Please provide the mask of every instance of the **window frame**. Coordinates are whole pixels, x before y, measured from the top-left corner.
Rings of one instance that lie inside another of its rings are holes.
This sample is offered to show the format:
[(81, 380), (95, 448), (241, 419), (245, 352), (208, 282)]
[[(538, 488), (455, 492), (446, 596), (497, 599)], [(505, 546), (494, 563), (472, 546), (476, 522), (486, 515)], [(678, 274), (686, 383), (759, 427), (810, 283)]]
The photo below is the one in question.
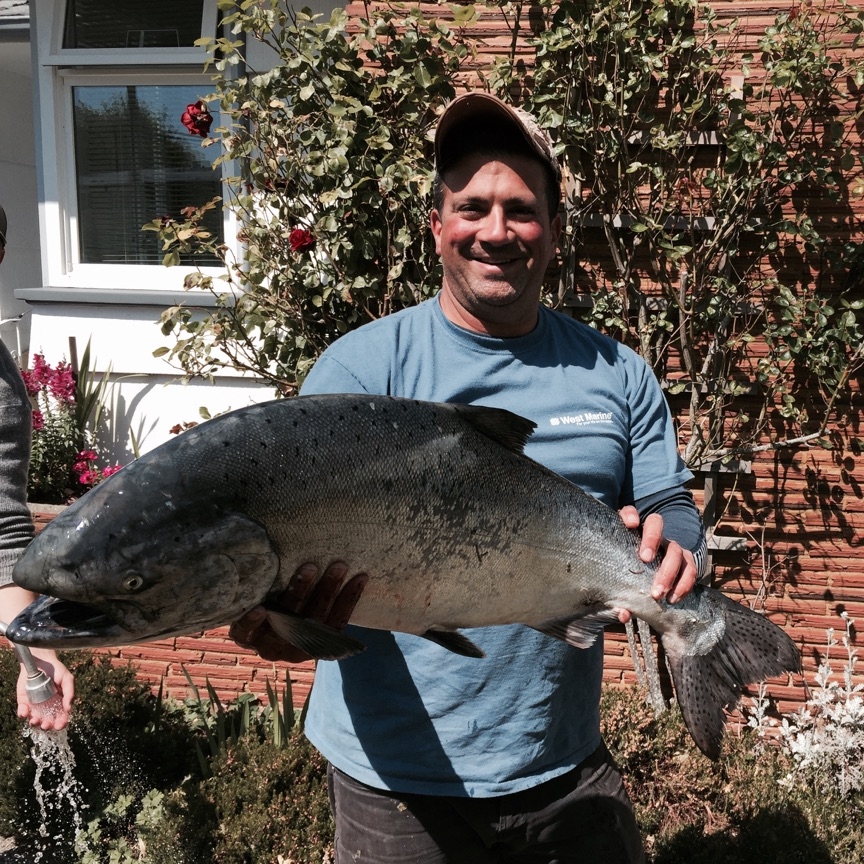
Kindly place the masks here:
[[(206, 50), (199, 46), (136, 48), (64, 48), (62, 44), (68, 0), (56, 4), (56, 11), (51, 30), (50, 52), (40, 61), (50, 66), (61, 66), (73, 63), (77, 66), (90, 66), (107, 65), (120, 66), (139, 65), (150, 66), (166, 64), (203, 64), (207, 57)], [(202, 0), (201, 38), (215, 38), (217, 22), (216, 0)]]
[[(78, 201), (72, 94), (74, 86), (159, 85), (195, 86), (199, 96), (212, 92), (211, 77), (203, 72), (206, 55), (204, 49), (149, 48), (143, 49), (61, 49), (66, 3), (49, 0), (35, 0), (37, 23), (36, 38), (39, 108), (37, 123), (40, 129), (37, 171), (41, 171), (40, 220), (44, 282), (49, 287), (125, 290), (178, 291), (185, 274), (197, 268), (192, 264), (166, 267), (161, 264), (82, 263), (78, 229)], [(232, 212), (225, 210), (222, 215), (223, 233), (227, 245), (236, 255), (239, 251), (237, 220)], [(224, 163), (214, 171), (220, 182), (220, 195), (225, 198), (225, 180), (236, 166)], [(204, 0), (203, 17), (211, 21), (214, 36), (217, 12), (215, 0)], [(223, 266), (198, 267), (204, 275), (219, 277), (225, 273)], [(216, 111), (213, 126), (223, 125), (228, 119)], [(189, 201), (190, 206), (206, 203), (202, 201)]]

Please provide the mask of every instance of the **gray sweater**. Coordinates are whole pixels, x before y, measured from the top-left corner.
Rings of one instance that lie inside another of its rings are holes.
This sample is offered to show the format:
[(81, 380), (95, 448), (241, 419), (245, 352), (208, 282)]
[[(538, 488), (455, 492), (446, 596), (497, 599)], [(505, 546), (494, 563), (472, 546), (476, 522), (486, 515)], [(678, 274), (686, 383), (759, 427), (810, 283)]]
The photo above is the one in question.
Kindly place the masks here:
[(0, 341), (0, 587), (11, 582), (12, 567), (33, 536), (33, 523), (28, 509), (26, 496), (31, 436), (31, 409), (26, 390), (17, 366), (5, 346)]

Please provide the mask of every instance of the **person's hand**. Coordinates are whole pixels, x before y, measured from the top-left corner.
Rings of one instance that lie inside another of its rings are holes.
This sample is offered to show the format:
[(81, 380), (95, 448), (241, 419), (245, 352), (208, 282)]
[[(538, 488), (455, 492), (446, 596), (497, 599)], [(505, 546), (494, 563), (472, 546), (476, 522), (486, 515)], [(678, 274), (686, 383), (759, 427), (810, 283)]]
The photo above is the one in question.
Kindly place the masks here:
[(74, 694), (74, 679), (72, 674), (63, 663), (59, 661), (53, 651), (41, 649), (31, 649), (35, 663), (54, 683), (57, 688), (56, 694), (46, 701), (34, 704), (30, 702), (26, 686), (28, 677), (26, 669), (22, 666), (17, 683), (17, 715), (26, 721), (33, 727), (37, 727), (43, 730), (61, 730), (68, 725)]
[[(313, 564), (305, 564), (298, 569), (277, 602), (281, 610), (321, 622), (337, 630), (345, 628), (368, 580), (368, 575), (362, 572), (346, 580), (348, 568), (345, 563), (337, 561), (329, 565), (319, 579), (319, 568)], [(242, 647), (251, 648), (265, 660), (297, 663), (311, 659), (307, 653), (284, 640), (275, 633), (267, 620), (266, 608), (258, 605), (230, 626), (229, 637)]]
[[(665, 598), (669, 603), (676, 603), (692, 591), (697, 579), (697, 569), (692, 553), (682, 548), (677, 542), (663, 540), (663, 517), (658, 514), (649, 514), (641, 525), (642, 533), (639, 554), (640, 559), (646, 563), (652, 562), (663, 548), (663, 556), (652, 583), (651, 595), (656, 601)], [(640, 517), (635, 507), (627, 505), (618, 512), (627, 528), (635, 529), (640, 527)], [(618, 610), (620, 623), (627, 623), (631, 616), (628, 610)]]

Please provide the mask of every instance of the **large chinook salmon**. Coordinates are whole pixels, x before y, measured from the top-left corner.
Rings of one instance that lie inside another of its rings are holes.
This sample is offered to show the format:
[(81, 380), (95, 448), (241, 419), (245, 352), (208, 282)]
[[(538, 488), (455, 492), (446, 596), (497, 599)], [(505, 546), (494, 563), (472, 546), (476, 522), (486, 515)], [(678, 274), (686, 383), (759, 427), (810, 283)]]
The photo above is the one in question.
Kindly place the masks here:
[[(283, 590), (298, 565), (339, 560), (371, 576), (350, 620), (354, 625), (417, 634), (463, 655), (483, 656), (461, 629), (520, 622), (579, 648), (587, 647), (621, 607), (646, 620), (662, 639), (685, 721), (698, 746), (712, 758), (718, 755), (724, 727), (724, 708), (736, 702), (746, 684), (799, 668), (799, 654), (792, 640), (776, 625), (712, 589), (699, 587), (675, 606), (650, 596), (655, 567), (638, 559), (638, 538), (612, 509), (522, 454), (535, 424), (501, 409), (362, 395), (322, 395), (270, 402), (220, 416), (157, 448), (98, 485), (51, 522), (25, 552), (13, 572), (16, 583), (44, 595), (11, 623), (8, 638), (29, 646), (72, 648), (127, 644), (222, 626)], [(271, 623), (283, 637), (320, 659), (342, 659), (364, 648), (357, 640), (305, 618), (270, 612)]]

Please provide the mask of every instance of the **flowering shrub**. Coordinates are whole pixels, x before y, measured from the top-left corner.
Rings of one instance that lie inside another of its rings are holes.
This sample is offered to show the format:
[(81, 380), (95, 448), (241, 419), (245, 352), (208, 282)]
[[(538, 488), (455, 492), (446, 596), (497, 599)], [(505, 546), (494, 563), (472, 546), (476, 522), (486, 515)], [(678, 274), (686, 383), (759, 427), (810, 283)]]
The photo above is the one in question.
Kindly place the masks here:
[[(852, 684), (858, 650), (853, 647), (853, 622), (846, 612), (842, 612), (847, 631), (840, 641), (835, 637), (833, 629), (829, 630), (824, 662), (819, 667), (815, 680), (817, 687), (804, 707), (795, 715), (783, 719), (780, 729), (783, 742), (795, 761), (797, 774), (810, 779), (826, 791), (834, 789), (844, 796), (864, 790), (864, 684)], [(834, 679), (830, 657), (831, 649), (842, 643), (847, 656), (841, 682)], [(790, 784), (794, 778), (791, 774), (785, 781)]]
[[(294, 392), (319, 353), (341, 333), (432, 296), (440, 285), (440, 269), (428, 226), (433, 171), (426, 134), (443, 105), (455, 95), (456, 76), (470, 59), (461, 31), (412, 7), (376, 8), (369, 18), (350, 19), (344, 9), (336, 9), (329, 21), (277, 0), (252, 3), (221, 3), (226, 34), (206, 46), (217, 69), (215, 92), (188, 108), (181, 121), (192, 134), (201, 134), (203, 110), (208, 102), (226, 123), (207, 133), (222, 152), (213, 165), (242, 167), (226, 184), (226, 205), (236, 214), (244, 249), (239, 259), (203, 228), (201, 217), (214, 201), (186, 212), (182, 221), (155, 219), (144, 228), (158, 233), (166, 264), (175, 264), (188, 254), (216, 257), (226, 265), (221, 280), (201, 272), (187, 274), (183, 288), (211, 290), (218, 302), (202, 316), (193, 303), (174, 306), (162, 313), (163, 334), (176, 336), (175, 346), (158, 348), (156, 354), (176, 361), (188, 374), (208, 377), (224, 367), (248, 371), (272, 383), (282, 395)], [(244, 49), (247, 41), (265, 44), (279, 60), (271, 69), (253, 69)], [(475, 15), (473, 5), (457, 14), (459, 24)]]
[(32, 446), (28, 490), (29, 499), (46, 503), (64, 503), (82, 494), (106, 477), (120, 469), (120, 465), (101, 467), (97, 466), (98, 452), (92, 445), (92, 435), (87, 428), (88, 412), (82, 411), (81, 406), (92, 402), (92, 394), (82, 392), (82, 382), (66, 361), (60, 361), (55, 367), (50, 366), (41, 354), (33, 354), (32, 369), (21, 372), (33, 406), (32, 419)]

